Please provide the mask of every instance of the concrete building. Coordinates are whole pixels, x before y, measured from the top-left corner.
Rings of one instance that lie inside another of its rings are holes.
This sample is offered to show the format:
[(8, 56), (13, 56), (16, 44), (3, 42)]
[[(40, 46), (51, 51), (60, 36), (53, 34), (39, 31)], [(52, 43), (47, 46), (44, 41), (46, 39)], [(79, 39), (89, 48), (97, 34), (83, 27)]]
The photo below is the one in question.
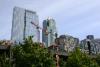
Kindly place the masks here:
[(70, 52), (74, 50), (76, 46), (77, 47), (79, 44), (79, 39), (71, 36), (69, 35), (61, 35), (58, 40), (59, 40), (57, 44), (61, 47), (59, 48), (66, 50), (68, 52)]
[(40, 32), (35, 25), (31, 24), (31, 22), (33, 22), (37, 25), (39, 25), (39, 21), (38, 16), (36, 13), (36, 12), (21, 8), (17, 7), (16, 6), (13, 10), (13, 15), (12, 26), (11, 39), (12, 40), (15, 42), (20, 43), (18, 42), (23, 42), (23, 39), (27, 38), (29, 36), (33, 36), (33, 40), (34, 42), (38, 42), (40, 39)]
[(55, 41), (55, 33), (57, 33), (56, 27), (56, 23), (54, 19), (50, 18), (49, 18), (45, 20), (44, 19), (43, 24), (42, 37), (42, 42), (44, 42), (46, 47), (48, 47), (54, 43)]
[(89, 51), (88, 47), (89, 49), (88, 42), (90, 42), (90, 49), (91, 47), (90, 51), (91, 49), (91, 54), (99, 54), (100, 52), (100, 39), (94, 39), (94, 36), (92, 35), (88, 35), (86, 39), (82, 40), (80, 43), (80, 48), (86, 52), (87, 54)]

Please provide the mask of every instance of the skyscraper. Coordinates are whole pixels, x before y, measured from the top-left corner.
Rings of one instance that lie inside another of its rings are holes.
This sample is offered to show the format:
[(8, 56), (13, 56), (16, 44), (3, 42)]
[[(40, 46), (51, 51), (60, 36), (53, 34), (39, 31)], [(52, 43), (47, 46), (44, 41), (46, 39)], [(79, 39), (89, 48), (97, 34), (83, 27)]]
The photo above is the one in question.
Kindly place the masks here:
[(42, 37), (42, 42), (44, 42), (46, 47), (48, 47), (54, 43), (55, 41), (55, 35), (57, 32), (56, 27), (56, 23), (54, 19), (50, 18), (49, 18), (45, 20), (44, 19), (43, 24)]
[(12, 40), (18, 43), (19, 42), (23, 42), (23, 39), (28, 37), (29, 36), (33, 36), (33, 40), (34, 42), (38, 42), (40, 39), (40, 32), (35, 25), (31, 24), (31, 22), (34, 22), (34, 24), (39, 25), (39, 20), (37, 15), (36, 12), (32, 11), (17, 7), (16, 6), (13, 10), (13, 15), (12, 26), (11, 39)]

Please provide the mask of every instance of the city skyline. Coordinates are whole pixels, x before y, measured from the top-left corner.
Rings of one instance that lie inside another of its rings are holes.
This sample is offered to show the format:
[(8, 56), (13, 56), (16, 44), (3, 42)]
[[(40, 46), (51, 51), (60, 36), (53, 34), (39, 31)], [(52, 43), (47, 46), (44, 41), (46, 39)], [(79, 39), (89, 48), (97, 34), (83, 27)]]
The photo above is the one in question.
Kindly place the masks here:
[(11, 35), (12, 18), (13, 12), (13, 8), (16, 6), (23, 8), (25, 8), (29, 10), (36, 11), (39, 17), (40, 26), (42, 26), (42, 24), (43, 20), (47, 18), (49, 16), (54, 18), (52, 19), (55, 19), (57, 26), (58, 33), (61, 35), (62, 34), (68, 34), (81, 39), (84, 39), (86, 35), (90, 34), (91, 36), (91, 34), (95, 36), (95, 38), (100, 38), (99, 27), (100, 29), (100, 18), (99, 20), (100, 14), (100, 10), (99, 6), (100, 7), (99, 3), (100, 1), (98, 0), (88, 0), (88, 1), (86, 0), (82, 1), (78, 0), (74, 1), (75, 0), (54, 0), (56, 1), (50, 0), (46, 0), (38, 1), (34, 0), (34, 1), (32, 0), (28, 1), (20, 0), (22, 1), (18, 0), (0, 0), (0, 10), (1, 8), (0, 16), (1, 20), (0, 18), (0, 40), (3, 39), (10, 39)]

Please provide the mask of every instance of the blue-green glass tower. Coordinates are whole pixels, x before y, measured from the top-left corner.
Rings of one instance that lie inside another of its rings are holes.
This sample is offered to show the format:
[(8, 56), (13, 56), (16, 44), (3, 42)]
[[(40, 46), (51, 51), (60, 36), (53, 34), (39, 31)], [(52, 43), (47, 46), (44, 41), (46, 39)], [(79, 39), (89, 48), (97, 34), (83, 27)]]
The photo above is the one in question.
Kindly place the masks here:
[[(43, 24), (42, 37), (42, 42), (45, 43), (45, 46), (48, 47), (51, 45), (53, 45), (55, 41), (55, 37), (56, 39), (55, 35), (57, 32), (56, 27), (56, 23), (54, 19), (50, 18), (49, 18), (45, 20), (44, 19)], [(46, 30), (48, 33), (49, 34), (46, 34)]]

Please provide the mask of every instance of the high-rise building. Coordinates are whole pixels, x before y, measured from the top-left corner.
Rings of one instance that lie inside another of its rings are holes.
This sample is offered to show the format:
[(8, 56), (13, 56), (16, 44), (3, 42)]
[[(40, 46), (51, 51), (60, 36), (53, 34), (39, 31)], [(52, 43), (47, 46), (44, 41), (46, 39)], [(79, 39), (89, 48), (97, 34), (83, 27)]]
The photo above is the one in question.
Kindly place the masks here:
[(57, 32), (56, 27), (56, 23), (54, 19), (50, 18), (49, 18), (45, 20), (44, 19), (43, 24), (42, 37), (42, 42), (44, 42), (46, 47), (48, 47), (54, 43), (55, 41), (55, 37), (56, 39), (55, 35)]
[(12, 26), (11, 39), (12, 40), (18, 43), (21, 42), (23, 42), (23, 39), (27, 38), (29, 36), (33, 36), (33, 40), (34, 42), (38, 42), (40, 39), (40, 31), (38, 30), (36, 26), (31, 23), (32, 22), (37, 25), (39, 25), (39, 20), (37, 15), (36, 12), (32, 11), (17, 7), (16, 6), (13, 10), (13, 15)]

